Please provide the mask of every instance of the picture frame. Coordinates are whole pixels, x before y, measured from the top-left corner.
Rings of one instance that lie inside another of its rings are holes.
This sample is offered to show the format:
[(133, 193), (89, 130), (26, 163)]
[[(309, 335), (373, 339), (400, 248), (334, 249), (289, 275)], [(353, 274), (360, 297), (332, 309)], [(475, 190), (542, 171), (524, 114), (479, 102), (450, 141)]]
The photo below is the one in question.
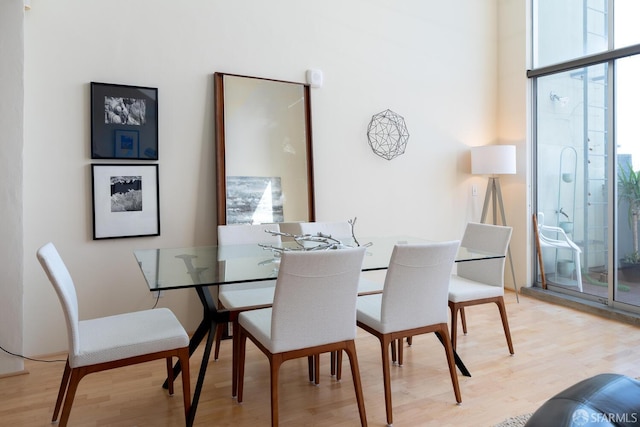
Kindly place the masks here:
[(108, 83), (91, 82), (91, 159), (100, 159), (158, 160), (158, 88), (112, 84)]
[(91, 164), (93, 204), (93, 240), (132, 237), (160, 236), (159, 187), (158, 164)]

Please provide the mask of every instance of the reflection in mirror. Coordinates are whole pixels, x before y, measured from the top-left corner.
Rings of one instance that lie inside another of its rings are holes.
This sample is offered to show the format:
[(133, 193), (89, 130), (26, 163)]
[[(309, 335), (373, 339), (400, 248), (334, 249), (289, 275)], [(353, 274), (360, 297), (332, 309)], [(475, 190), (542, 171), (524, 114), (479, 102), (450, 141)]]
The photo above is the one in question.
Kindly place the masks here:
[(264, 223), (306, 221), (314, 221), (313, 183), (309, 86), (303, 84), (219, 73), (214, 73), (215, 99), (217, 187), (217, 206), (218, 224)]

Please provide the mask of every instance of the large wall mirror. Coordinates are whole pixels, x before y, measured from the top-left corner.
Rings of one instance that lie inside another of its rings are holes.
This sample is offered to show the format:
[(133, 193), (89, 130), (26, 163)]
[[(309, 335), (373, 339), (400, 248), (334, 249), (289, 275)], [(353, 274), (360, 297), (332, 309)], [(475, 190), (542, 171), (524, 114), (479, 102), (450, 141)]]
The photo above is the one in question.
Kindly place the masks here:
[(310, 221), (315, 220), (313, 175), (310, 94), (309, 86), (299, 83), (221, 73), (214, 73), (215, 106), (215, 135), (217, 175), (217, 210), (218, 224), (235, 224)]

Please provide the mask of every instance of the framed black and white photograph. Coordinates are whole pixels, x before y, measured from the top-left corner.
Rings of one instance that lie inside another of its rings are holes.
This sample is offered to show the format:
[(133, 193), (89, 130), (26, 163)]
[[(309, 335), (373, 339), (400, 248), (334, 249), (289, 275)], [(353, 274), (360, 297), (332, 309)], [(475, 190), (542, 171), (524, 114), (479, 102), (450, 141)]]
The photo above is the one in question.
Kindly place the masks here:
[(126, 158), (139, 159), (139, 131), (135, 130), (115, 130), (115, 154), (117, 158)]
[(159, 191), (158, 164), (92, 164), (93, 212), (93, 240), (115, 238), (150, 236), (160, 236)]
[(115, 159), (158, 160), (158, 93), (157, 88), (91, 82), (91, 159)]
[(284, 222), (283, 199), (281, 177), (228, 176), (226, 180), (227, 198), (227, 211), (226, 218), (227, 224), (242, 224)]

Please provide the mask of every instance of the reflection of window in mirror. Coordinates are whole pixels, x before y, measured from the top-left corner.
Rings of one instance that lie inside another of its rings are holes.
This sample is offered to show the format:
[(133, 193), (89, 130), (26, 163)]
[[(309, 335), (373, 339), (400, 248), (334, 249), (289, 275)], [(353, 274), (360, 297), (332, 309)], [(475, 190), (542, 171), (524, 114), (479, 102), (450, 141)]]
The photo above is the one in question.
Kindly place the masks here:
[(218, 224), (306, 221), (313, 220), (313, 188), (312, 181), (309, 86), (302, 84), (216, 73), (214, 78), (216, 91), (216, 145), (218, 172)]

